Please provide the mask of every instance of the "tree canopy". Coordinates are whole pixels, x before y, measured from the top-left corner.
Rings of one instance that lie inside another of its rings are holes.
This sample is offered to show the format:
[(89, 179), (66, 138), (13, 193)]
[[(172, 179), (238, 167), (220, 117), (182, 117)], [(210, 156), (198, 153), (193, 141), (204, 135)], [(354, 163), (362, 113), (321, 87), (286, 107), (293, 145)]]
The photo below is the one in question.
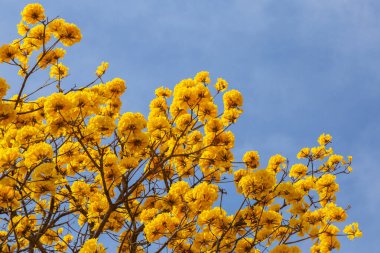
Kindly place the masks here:
[[(85, 253), (116, 252), (250, 252), (293, 253), (302, 252), (298, 245), (301, 241), (310, 241), (312, 253), (326, 253), (340, 248), (339, 237), (344, 236), (353, 239), (362, 235), (357, 223), (347, 224), (342, 232), (336, 224), (346, 222), (348, 207), (337, 206), (336, 193), (340, 190), (336, 178), (351, 173), (352, 157), (336, 154), (331, 147), (332, 136), (324, 133), (319, 137), (315, 146), (303, 147), (296, 156), (299, 161), (293, 164), (281, 154), (273, 155), (267, 163), (260, 160), (259, 152), (252, 150), (247, 151), (240, 162), (233, 157), (234, 135), (229, 127), (236, 123), (243, 112), (243, 96), (238, 90), (230, 88), (226, 80), (219, 78), (212, 85), (208, 71), (201, 71), (192, 78), (182, 80), (171, 89), (164, 87), (157, 88), (147, 117), (138, 112), (121, 112), (122, 96), (126, 89), (125, 81), (120, 78), (105, 80), (108, 63), (103, 61), (95, 72), (93, 80), (79, 87), (75, 86), (68, 88), (62, 85), (69, 72), (63, 61), (67, 48), (81, 41), (82, 36), (79, 27), (60, 18), (48, 18), (41, 4), (28, 4), (21, 13), (22, 18), (17, 27), (20, 37), (0, 47), (0, 62), (14, 66), (22, 80), (17, 87), (18, 93), (12, 97), (6, 94), (10, 86), (4, 78), (0, 78), (0, 252), (76, 252)], [(228, 205), (223, 199), (226, 184), (232, 184), (236, 190), (234, 194), (242, 200), (231, 214), (225, 210)], [(49, 81), (30, 87), (30, 76), (49, 71)], [(57, 88), (50, 95), (45, 92), (48, 86)]]

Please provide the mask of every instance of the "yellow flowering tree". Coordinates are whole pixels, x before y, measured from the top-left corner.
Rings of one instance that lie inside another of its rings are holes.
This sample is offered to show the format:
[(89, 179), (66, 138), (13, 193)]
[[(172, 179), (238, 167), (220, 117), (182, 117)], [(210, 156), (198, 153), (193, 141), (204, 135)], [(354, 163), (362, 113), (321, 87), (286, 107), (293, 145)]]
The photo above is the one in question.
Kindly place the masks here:
[[(0, 77), (0, 252), (64, 252), (97, 253), (109, 251), (124, 252), (258, 252), (285, 253), (302, 251), (296, 244), (309, 239), (312, 252), (330, 252), (340, 247), (339, 236), (346, 236), (350, 239), (362, 236), (357, 223), (347, 225), (341, 233), (337, 225), (347, 219), (347, 208), (336, 205), (336, 193), (340, 190), (335, 178), (351, 172), (351, 158), (335, 154), (331, 147), (332, 136), (324, 133), (318, 138), (318, 146), (302, 148), (297, 155), (299, 162), (293, 165), (284, 157), (278, 154), (271, 157), (267, 164), (263, 164), (257, 151), (247, 151), (241, 161), (235, 160), (231, 150), (234, 146), (234, 136), (229, 127), (236, 123), (242, 113), (243, 97), (239, 91), (228, 88), (228, 83), (220, 77), (212, 87), (208, 72), (202, 71), (191, 78), (180, 81), (172, 90), (162, 87), (157, 89), (147, 117), (140, 113), (120, 112), (121, 96), (126, 89), (125, 81), (119, 78), (102, 81), (109, 65), (104, 61), (97, 69), (93, 81), (83, 87), (61, 88), (69, 69), (62, 62), (66, 52), (65, 48), (79, 42), (82, 36), (78, 27), (60, 18), (48, 19), (41, 4), (28, 4), (22, 12), (22, 19), (17, 26), (20, 37), (0, 47), (0, 62), (14, 66), (23, 79), (15, 96), (6, 96), (10, 85)], [(242, 201), (233, 213), (226, 213), (222, 183), (232, 183)], [(48, 70), (50, 80), (28, 93), (31, 75)], [(57, 91), (45, 97), (31, 98), (47, 86), (55, 86)], [(223, 102), (223, 110), (217, 107), (219, 97)]]

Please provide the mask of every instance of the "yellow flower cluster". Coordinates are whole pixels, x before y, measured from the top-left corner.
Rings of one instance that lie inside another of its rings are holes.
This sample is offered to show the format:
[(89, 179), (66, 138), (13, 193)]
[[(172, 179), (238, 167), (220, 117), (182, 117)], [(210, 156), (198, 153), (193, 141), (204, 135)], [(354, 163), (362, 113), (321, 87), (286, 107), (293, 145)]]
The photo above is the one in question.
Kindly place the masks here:
[[(0, 251), (9, 253), (26, 251), (57, 252), (104, 253), (109, 245), (100, 243), (101, 240), (117, 240), (119, 252), (144, 252), (156, 249), (178, 252), (244, 252), (299, 253), (301, 248), (289, 245), (309, 239), (312, 243), (311, 252), (327, 253), (340, 248), (339, 236), (346, 235), (350, 239), (363, 236), (356, 222), (346, 226), (342, 235), (336, 225), (347, 220), (347, 209), (337, 205), (338, 177), (351, 172), (352, 157), (335, 154), (331, 146), (332, 136), (324, 133), (318, 138), (318, 146), (302, 148), (297, 155), (301, 162), (291, 165), (288, 159), (279, 154), (271, 156), (264, 168), (258, 151), (247, 151), (239, 162), (233, 154), (235, 138), (229, 127), (237, 122), (243, 111), (243, 96), (239, 91), (229, 88), (227, 81), (219, 77), (213, 86), (208, 71), (201, 71), (193, 77), (182, 80), (172, 89), (161, 87), (156, 90), (150, 103), (147, 117), (137, 112), (121, 113), (122, 95), (126, 89), (125, 81), (120, 78), (105, 80), (108, 63), (103, 61), (95, 72), (95, 80), (86, 85), (68, 88), (64, 84), (69, 69), (61, 62), (67, 52), (58, 45), (71, 46), (81, 40), (80, 29), (60, 18), (48, 19), (41, 4), (28, 4), (22, 12), (22, 19), (17, 28), (21, 37), (0, 47), (0, 63), (5, 62), (17, 68), (23, 79), (18, 95), (8, 97), (7, 92), (10, 87), (4, 78), (0, 79), (0, 225), (8, 230), (0, 231)], [(44, 86), (36, 87), (32, 93), (24, 94), (32, 76), (36, 71), (47, 72), (51, 79), (45, 86), (55, 84), (58, 91), (44, 97), (32, 99)], [(237, 201), (241, 201), (231, 213), (226, 212), (226, 189), (231, 189), (228, 184), (235, 184)]]
[[(68, 68), (58, 61), (62, 59), (65, 53), (64, 49), (55, 47), (59, 42), (66, 46), (71, 46), (79, 42), (82, 37), (80, 30), (76, 25), (69, 23), (62, 19), (58, 18), (51, 20), (46, 19), (44, 7), (40, 4), (37, 3), (33, 4), (28, 4), (21, 13), (22, 18), (20, 22), (17, 26), (18, 32), (22, 37), (0, 47), (0, 62), (6, 62), (12, 65), (19, 67), (19, 75), (24, 77), (28, 76), (35, 71), (37, 66), (43, 69), (51, 65), (50, 77), (59, 80), (68, 75)], [(31, 56), (33, 52), (40, 52), (35, 63), (31, 62)], [(55, 40), (51, 42), (53, 36)]]
[(33, 4), (28, 4), (21, 13), (22, 17), (22, 20), (29, 24), (35, 24), (45, 19), (45, 11), (42, 5), (41, 5), (37, 3)]
[(353, 239), (358, 237), (362, 237), (362, 233), (359, 229), (358, 227), (358, 223), (356, 222), (353, 223), (345, 227), (343, 231), (347, 236), (350, 240), (354, 240)]
[(82, 248), (80, 249), (79, 253), (105, 253), (106, 251), (103, 245), (97, 243), (97, 239), (89, 239), (84, 243)]
[(96, 75), (99, 77), (103, 76), (107, 69), (108, 69), (109, 65), (109, 63), (107, 62), (102, 62), (100, 66), (99, 65), (96, 71)]

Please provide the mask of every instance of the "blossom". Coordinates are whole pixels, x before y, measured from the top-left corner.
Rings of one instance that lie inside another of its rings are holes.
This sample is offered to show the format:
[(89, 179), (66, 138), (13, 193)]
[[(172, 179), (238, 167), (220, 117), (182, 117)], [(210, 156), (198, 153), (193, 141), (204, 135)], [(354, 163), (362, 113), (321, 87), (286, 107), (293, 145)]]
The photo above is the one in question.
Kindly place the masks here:
[(30, 24), (35, 24), (45, 19), (45, 13), (44, 9), (42, 5), (38, 3), (32, 3), (34, 4), (30, 4), (26, 5), (22, 12), (21, 11), (22, 20)]

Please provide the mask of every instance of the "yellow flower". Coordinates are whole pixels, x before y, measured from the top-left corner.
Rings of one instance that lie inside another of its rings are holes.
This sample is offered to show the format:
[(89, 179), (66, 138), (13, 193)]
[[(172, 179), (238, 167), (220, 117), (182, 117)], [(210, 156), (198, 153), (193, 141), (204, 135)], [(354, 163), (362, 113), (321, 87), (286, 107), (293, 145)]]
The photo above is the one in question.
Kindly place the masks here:
[(17, 159), (18, 159), (23, 156), (19, 153), (19, 148), (6, 148), (4, 149), (0, 148), (0, 172), (2, 172), (9, 168), (13, 167), (16, 162), (17, 164)]
[(81, 38), (82, 40), (82, 35), (79, 28), (74, 24), (66, 23), (62, 23), (62, 24), (58, 32), (58, 36), (60, 40), (61, 43), (65, 46), (71, 46), (76, 43), (80, 42)]
[(21, 196), (19, 192), (14, 190), (14, 188), (9, 186), (7, 186), (0, 184), (0, 207), (6, 209), (10, 207), (11, 208), (18, 208), (20, 204), (19, 199), (20, 201)]
[(264, 211), (260, 220), (260, 224), (264, 226), (264, 228), (271, 229), (277, 229), (280, 225), (282, 221), (282, 215), (277, 212), (272, 210), (268, 210), (270, 211), (265, 212)]
[(254, 239), (252, 238), (242, 238), (237, 242), (235, 252), (238, 253), (260, 253), (260, 251), (254, 248)]
[(34, 4), (29, 4), (25, 6), (25, 7), (21, 13), (22, 17), (22, 20), (30, 24), (35, 24), (45, 19), (45, 13), (44, 9), (42, 5), (38, 3), (32, 3)]
[(328, 202), (332, 202), (336, 200), (335, 192), (339, 191), (339, 185), (335, 182), (336, 176), (331, 174), (326, 174), (322, 176), (321, 176), (316, 183), (316, 189), (318, 193), (320, 198), (320, 202), (322, 206), (325, 206)]
[(282, 245), (278, 245), (273, 249), (268, 252), (270, 253), (301, 253), (301, 250), (296, 246), (288, 246), (284, 244), (280, 244)]
[(66, 52), (64, 49), (60, 48), (56, 48), (55, 50), (49, 51), (45, 54), (41, 53), (38, 57), (38, 64), (40, 68), (45, 69), (48, 65), (52, 64), (56, 64), (58, 60), (63, 58)]
[(259, 155), (257, 151), (248, 151), (250, 152), (246, 152), (243, 157), (243, 162), (246, 164), (247, 168), (254, 169), (255, 169), (260, 166), (259, 159), (260, 161), (260, 159)]
[(100, 242), (98, 245), (97, 241), (97, 238), (92, 238), (94, 239), (88, 239), (83, 245), (79, 252), (80, 253), (106, 253), (106, 251), (104, 247)]
[(196, 122), (192, 117), (192, 115), (188, 114), (184, 114), (180, 116), (175, 120), (176, 126), (181, 133), (184, 132), (188, 132), (193, 127)]
[(0, 47), (0, 63), (3, 62), (8, 62), (8, 63), (16, 57), (18, 53), (18, 50), (16, 46), (12, 44), (5, 44)]
[(155, 91), (156, 96), (160, 97), (169, 98), (171, 96), (172, 92), (169, 88), (159, 87), (161, 88), (157, 88)]
[(210, 250), (212, 246), (215, 241), (215, 236), (210, 232), (200, 232), (195, 235), (195, 238), (193, 243), (192, 246), (193, 247), (195, 252), (214, 252)]
[(206, 134), (213, 133), (217, 134), (221, 132), (223, 129), (223, 125), (220, 119), (210, 119), (206, 124), (204, 128)]
[(150, 242), (152, 242), (159, 239), (164, 236), (168, 236), (169, 237), (171, 233), (175, 231), (177, 228), (179, 224), (179, 219), (176, 217), (168, 213), (161, 213), (156, 216), (153, 220), (148, 223), (146, 223), (144, 228), (144, 232), (146, 235), (146, 239)]
[(217, 80), (217, 84), (216, 82), (215, 87), (218, 92), (225, 91), (228, 87), (228, 85), (227, 81), (223, 80), (225, 79), (219, 78)]
[(44, 139), (44, 136), (42, 131), (36, 127), (35, 127), (27, 125), (19, 129), (19, 130), (16, 137), (16, 141), (21, 144), (26, 144), (28, 145), (33, 143), (38, 142)]
[(156, 116), (164, 116), (167, 110), (168, 106), (165, 98), (163, 97), (159, 97), (155, 98), (151, 101), (149, 106), (151, 111), (150, 115), (151, 114), (153, 114)]
[(56, 181), (58, 178), (57, 171), (53, 168), (55, 167), (53, 163), (45, 163), (40, 165), (35, 169), (34, 170), (32, 174), (32, 181), (30, 184), (30, 188), (32, 192), (32, 197), (39, 199), (41, 195), (52, 194), (50, 195), (55, 195), (56, 191)]
[(269, 158), (269, 160), (267, 169), (276, 173), (280, 171), (281, 169), (285, 167), (286, 158), (280, 155), (281, 154), (277, 154), (273, 156)]
[(193, 108), (199, 101), (196, 97), (195, 88), (193, 87), (188, 87), (190, 88), (185, 87), (182, 87), (175, 89), (174, 95), (174, 99), (173, 103), (178, 105), (179, 108), (184, 109)]
[(194, 81), (198, 82), (202, 82), (207, 84), (211, 81), (209, 76), (209, 72), (205, 71), (200, 71), (202, 72), (197, 73), (195, 77), (194, 76)]
[(337, 204), (333, 203), (328, 203), (324, 208), (326, 212), (326, 220), (328, 220), (332, 222), (341, 222), (345, 221), (347, 217), (347, 215), (346, 211), (341, 207), (335, 205)]
[(89, 201), (88, 214), (88, 219), (90, 223), (93, 222), (98, 223), (100, 219), (100, 217), (105, 215), (109, 206), (107, 199), (105, 195), (100, 193), (96, 193), (92, 195), (91, 196)]
[(308, 168), (308, 167), (303, 164), (295, 164), (291, 167), (289, 175), (290, 177), (298, 179), (302, 177), (306, 176), (306, 175)]
[(50, 78), (54, 78), (58, 80), (62, 79), (68, 75), (68, 70), (69, 68), (65, 66), (61, 63), (59, 63), (57, 64), (52, 66), (50, 72)]
[(266, 196), (273, 187), (274, 186), (276, 181), (275, 174), (266, 170), (256, 170), (258, 171), (251, 172), (241, 178), (238, 184), (238, 186), (242, 189), (242, 193), (246, 196), (252, 199), (261, 199)]
[(238, 108), (242, 106), (243, 104), (243, 98), (240, 92), (236, 90), (231, 90), (223, 94), (223, 101), (225, 110), (228, 110), (234, 108)]
[(340, 243), (337, 238), (337, 236), (340, 230), (336, 226), (332, 225), (330, 225), (326, 228), (327, 227), (322, 227), (319, 232), (320, 232), (318, 238), (321, 242), (320, 244), (322, 253), (323, 252), (329, 252), (334, 249), (339, 249), (340, 247)]
[(100, 66), (97, 67), (96, 74), (99, 78), (100, 77), (105, 73), (109, 66), (109, 63), (107, 62), (102, 62)]
[(48, 229), (41, 237), (40, 241), (44, 244), (51, 245), (55, 242), (59, 241), (59, 237), (57, 232), (53, 230), (49, 229)]
[(242, 190), (240, 186), (239, 185), (240, 180), (249, 173), (249, 171), (245, 169), (241, 169), (234, 172), (234, 180), (235, 186), (237, 190), (238, 193), (242, 193)]
[(332, 140), (332, 136), (328, 134), (323, 133), (323, 134), (319, 136), (318, 141), (318, 143), (322, 146), (324, 146), (330, 143), (331, 143)]
[(82, 35), (79, 28), (74, 24), (67, 23), (64, 19), (58, 18), (59, 19), (55, 19), (48, 24), (48, 32), (50, 32), (65, 46), (71, 46), (76, 43), (80, 42)]
[(159, 132), (168, 130), (170, 128), (170, 124), (168, 121), (168, 119), (162, 116), (158, 117), (150, 117), (147, 124), (148, 132), (149, 132), (153, 134), (156, 132)]
[(53, 155), (53, 151), (52, 146), (47, 143), (43, 142), (42, 142), (30, 146), (26, 152), (24, 152), (25, 162), (24, 160), (25, 165), (29, 167), (40, 163), (45, 160), (52, 159)]
[(110, 136), (113, 132), (115, 128), (115, 124), (114, 120), (110, 117), (106, 116), (96, 115), (96, 116), (91, 118), (89, 121), (88, 126), (90, 129), (94, 129), (97, 132), (101, 134), (106, 136)]
[(126, 173), (125, 172), (133, 169), (137, 167), (139, 163), (138, 159), (134, 157), (124, 157), (120, 162), (120, 168), (122, 173)]
[(193, 88), (189, 89), (194, 93), (196, 101), (201, 103), (203, 102), (212, 101), (211, 93), (210, 92), (208, 88), (202, 84), (198, 83)]
[(188, 183), (184, 181), (179, 181), (174, 183), (173, 183), (170, 188), (169, 193), (171, 195), (173, 195), (177, 197), (183, 198), (186, 193), (190, 190), (190, 187)]
[(31, 29), (22, 21), (20, 21), (18, 25), (17, 23), (17, 28), (19, 35), (23, 36), (27, 35), (25, 34)]
[(46, 30), (44, 25), (40, 24), (30, 29), (28, 36), (25, 40), (25, 44), (30, 47), (37, 50), (44, 44), (45, 44), (50, 40), (51, 36), (51, 34), (47, 31)]
[(317, 146), (319, 147), (315, 147), (311, 148), (312, 157), (314, 160), (318, 159), (322, 160), (326, 157), (332, 154), (333, 152), (332, 148), (326, 149), (326, 147), (324, 146)]
[(362, 233), (359, 229), (358, 227), (358, 223), (356, 222), (346, 226), (343, 231), (351, 241), (352, 240), (355, 238), (357, 238), (362, 237)]
[(57, 118), (66, 117), (73, 106), (72, 102), (70, 100), (67, 96), (62, 93), (54, 93), (48, 97), (47, 98), (44, 103), (44, 111), (48, 117)]
[(316, 184), (318, 192), (319, 191), (327, 190), (332, 191), (338, 191), (339, 187), (337, 183), (335, 182), (336, 176), (331, 174), (326, 174), (322, 176), (321, 176), (317, 182)]
[(119, 78), (114, 78), (114, 79), (106, 83), (106, 91), (105, 89), (106, 94), (105, 95), (109, 98), (113, 99), (116, 97), (114, 96), (119, 96), (124, 93), (124, 92), (126, 89), (125, 81), (123, 79)]
[(217, 105), (212, 102), (204, 102), (199, 105), (199, 108), (196, 109), (196, 112), (198, 116), (200, 121), (205, 122), (206, 120), (210, 120), (216, 117), (218, 113)]
[(243, 110), (236, 108), (230, 108), (232, 109), (225, 110), (222, 116), (222, 121), (225, 126), (230, 125), (228, 124), (236, 123), (237, 120), (241, 115), (243, 111)]
[(204, 182), (201, 183), (193, 188), (186, 193), (184, 198), (186, 202), (188, 202), (190, 209), (194, 211), (206, 210), (210, 209), (213, 203), (217, 200), (218, 196), (218, 186)]
[(295, 187), (306, 193), (315, 187), (315, 185), (314, 178), (312, 176), (308, 176), (294, 183), (294, 185)]
[(66, 252), (68, 248), (68, 245), (64, 242), (60, 241), (56, 243), (54, 247), (54, 250), (57, 252)]
[(5, 79), (0, 77), (0, 98), (1, 98), (5, 96), (7, 91), (10, 87), (7, 83)]
[(66, 23), (64, 19), (60, 18), (57, 18), (49, 22), (47, 29), (49, 32), (53, 33), (56, 38), (59, 39), (59, 33), (61, 30), (64, 24)]
[(34, 231), (37, 221), (37, 219), (35, 215), (29, 215), (28, 217), (19, 215), (12, 218), (12, 222), (9, 222), (8, 228), (9, 230), (14, 229), (14, 230), (19, 238), (21, 236), (29, 236)]
[(89, 185), (82, 180), (80, 180), (74, 182), (71, 187), (72, 195), (74, 197), (78, 199), (79, 201), (91, 196), (90, 191), (91, 190), (90, 185)]
[(5, 126), (12, 122), (16, 117), (16, 111), (14, 110), (14, 106), (10, 104), (5, 104), (0, 102), (0, 126)]
[(298, 160), (299, 159), (303, 158), (307, 158), (310, 154), (310, 148), (304, 147), (306, 148), (302, 148), (297, 155)]
[(71, 242), (74, 238), (74, 236), (70, 234), (68, 234), (63, 237), (63, 241), (65, 241), (67, 243)]

